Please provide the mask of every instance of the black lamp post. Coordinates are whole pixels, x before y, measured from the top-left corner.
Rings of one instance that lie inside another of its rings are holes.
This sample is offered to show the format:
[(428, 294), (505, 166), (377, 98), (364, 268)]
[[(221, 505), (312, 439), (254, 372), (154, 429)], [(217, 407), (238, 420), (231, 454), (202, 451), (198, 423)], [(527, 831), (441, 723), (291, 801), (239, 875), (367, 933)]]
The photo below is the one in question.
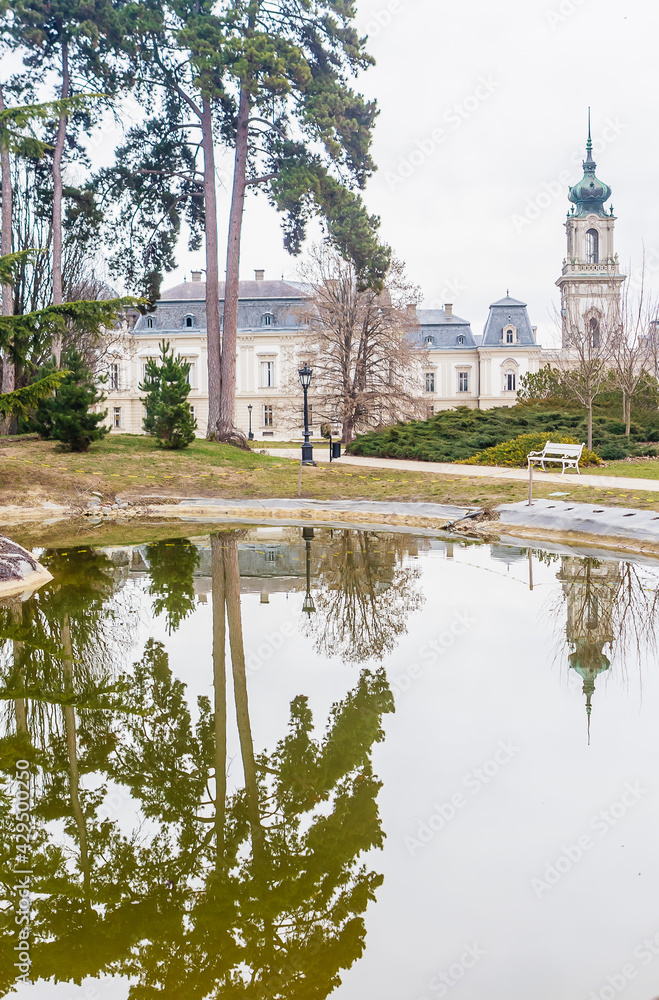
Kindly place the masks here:
[(248, 404), (249, 423), (248, 440), (254, 440), (254, 435), (252, 431), (252, 411), (253, 407), (252, 404)]
[(306, 593), (303, 605), (303, 611), (309, 615), (313, 614), (316, 610), (311, 591), (310, 568), (311, 570), (311, 542), (314, 537), (314, 528), (302, 528), (302, 535), (306, 545)]
[(298, 371), (304, 394), (304, 442), (302, 446), (302, 465), (315, 465), (313, 458), (313, 448), (309, 440), (308, 405), (308, 391), (312, 378), (313, 372), (306, 362), (304, 367)]

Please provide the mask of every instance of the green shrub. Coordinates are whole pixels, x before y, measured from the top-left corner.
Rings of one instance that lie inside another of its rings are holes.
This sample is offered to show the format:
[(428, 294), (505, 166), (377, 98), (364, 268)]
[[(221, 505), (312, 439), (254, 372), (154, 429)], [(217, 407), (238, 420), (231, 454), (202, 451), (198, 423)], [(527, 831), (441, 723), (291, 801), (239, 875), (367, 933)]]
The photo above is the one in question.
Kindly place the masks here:
[(147, 361), (144, 382), (139, 385), (139, 390), (146, 393), (143, 399), (146, 413), (143, 424), (146, 433), (155, 436), (158, 445), (167, 449), (180, 449), (188, 446), (195, 438), (196, 423), (187, 400), (190, 389), (188, 381), (190, 365), (177, 360), (168, 342), (162, 341), (159, 346), (161, 352), (158, 364), (154, 358)]
[(603, 445), (599, 449), (599, 453), (602, 459), (609, 461), (621, 460), (627, 457), (629, 453), (629, 449), (620, 443), (612, 442)]
[[(584, 410), (556, 400), (543, 403), (521, 403), (509, 408), (499, 407), (488, 410), (475, 410), (465, 407), (438, 412), (428, 420), (393, 425), (360, 436), (348, 448), (350, 454), (441, 462), (463, 462), (482, 451), (525, 434), (544, 436), (543, 442), (567, 437), (580, 441), (587, 441), (587, 416)], [(632, 432), (630, 439), (624, 438), (624, 426), (620, 420), (619, 398), (612, 394), (605, 405), (596, 405), (593, 417), (593, 449), (603, 455), (602, 448), (612, 445), (625, 448), (625, 456), (634, 446), (659, 440), (659, 417), (656, 408), (640, 406), (634, 401)]]
[(658, 453), (658, 449), (650, 445), (644, 444), (646, 445), (639, 445), (633, 449), (633, 455), (641, 457), (657, 457)]
[(97, 389), (94, 378), (81, 353), (71, 347), (62, 356), (62, 366), (68, 373), (54, 394), (40, 402), (35, 413), (35, 423), (41, 436), (59, 441), (64, 447), (74, 452), (87, 452), (92, 442), (103, 438), (109, 431), (109, 427), (102, 426), (108, 411), (94, 412), (90, 409), (106, 399)]
[[(462, 463), (468, 465), (486, 465), (512, 467), (526, 467), (528, 454), (532, 451), (542, 451), (547, 441), (546, 435), (537, 433), (520, 435), (512, 440), (504, 442), (476, 454)], [(602, 464), (600, 458), (592, 451), (584, 449), (580, 463), (582, 467)], [(556, 443), (579, 444), (573, 437), (559, 435), (552, 436), (551, 440)]]

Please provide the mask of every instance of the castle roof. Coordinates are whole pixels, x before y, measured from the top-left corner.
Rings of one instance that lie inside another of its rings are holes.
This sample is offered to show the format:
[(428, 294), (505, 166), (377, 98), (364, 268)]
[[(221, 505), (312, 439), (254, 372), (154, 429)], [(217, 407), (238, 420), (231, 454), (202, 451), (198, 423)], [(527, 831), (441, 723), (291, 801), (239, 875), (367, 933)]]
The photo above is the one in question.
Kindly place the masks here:
[[(242, 280), (239, 284), (239, 296), (241, 300), (303, 299), (309, 297), (304, 284), (281, 280)], [(205, 301), (206, 289), (206, 283), (202, 281), (194, 281), (182, 283), (164, 291), (160, 297), (160, 301), (179, 302)], [(225, 293), (225, 282), (219, 282), (218, 290), (219, 300), (223, 302)]]
[[(447, 316), (445, 309), (417, 309), (417, 318), (419, 325), (415, 331), (415, 342), (430, 348), (449, 349), (467, 349), (477, 347), (476, 342), (468, 320), (452, 315)], [(432, 338), (432, 342), (428, 344), (428, 338)]]
[[(491, 304), (483, 335), (482, 347), (498, 347), (503, 346), (508, 349), (521, 346), (537, 346), (535, 334), (529, 318), (526, 304), (507, 295), (505, 297)], [(503, 328), (511, 324), (516, 330), (516, 343), (512, 345), (504, 343)]]

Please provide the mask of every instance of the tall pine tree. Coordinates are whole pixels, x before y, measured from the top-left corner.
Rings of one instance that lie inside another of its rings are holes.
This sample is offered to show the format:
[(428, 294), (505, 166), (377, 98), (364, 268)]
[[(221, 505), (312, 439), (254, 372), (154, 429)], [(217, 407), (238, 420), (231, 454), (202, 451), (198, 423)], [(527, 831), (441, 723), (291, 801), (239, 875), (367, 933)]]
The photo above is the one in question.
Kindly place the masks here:
[(190, 389), (189, 379), (190, 365), (177, 359), (168, 342), (162, 341), (160, 345), (160, 360), (149, 359), (146, 365), (145, 380), (139, 387), (146, 395), (143, 400), (146, 412), (143, 424), (145, 432), (154, 436), (161, 447), (172, 449), (180, 449), (188, 446), (194, 439), (197, 425), (187, 400)]
[(63, 360), (69, 370), (53, 397), (43, 400), (37, 409), (35, 419), (41, 435), (58, 441), (73, 452), (87, 452), (93, 441), (102, 439), (109, 432), (109, 427), (102, 425), (108, 411), (92, 411), (92, 407), (102, 402), (105, 398), (98, 390), (93, 377), (82, 356), (76, 349), (70, 348), (65, 353)]

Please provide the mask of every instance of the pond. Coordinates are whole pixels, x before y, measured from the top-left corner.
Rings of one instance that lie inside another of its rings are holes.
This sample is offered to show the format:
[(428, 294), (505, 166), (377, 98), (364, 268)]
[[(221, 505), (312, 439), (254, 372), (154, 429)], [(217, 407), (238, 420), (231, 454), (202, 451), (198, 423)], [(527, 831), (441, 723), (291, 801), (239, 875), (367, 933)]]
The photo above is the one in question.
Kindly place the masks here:
[(203, 1000), (207, 998), (428, 1000), (449, 995), (457, 1000), (614, 1000), (652, 1000), (659, 990), (658, 820), (659, 686), (657, 655), (659, 565), (609, 553), (482, 543), (441, 536), (337, 528), (219, 526), (202, 535), (109, 546), (82, 544), (34, 549), (54, 579), (30, 598), (0, 606), (2, 644), (0, 994), (35, 1000)]

